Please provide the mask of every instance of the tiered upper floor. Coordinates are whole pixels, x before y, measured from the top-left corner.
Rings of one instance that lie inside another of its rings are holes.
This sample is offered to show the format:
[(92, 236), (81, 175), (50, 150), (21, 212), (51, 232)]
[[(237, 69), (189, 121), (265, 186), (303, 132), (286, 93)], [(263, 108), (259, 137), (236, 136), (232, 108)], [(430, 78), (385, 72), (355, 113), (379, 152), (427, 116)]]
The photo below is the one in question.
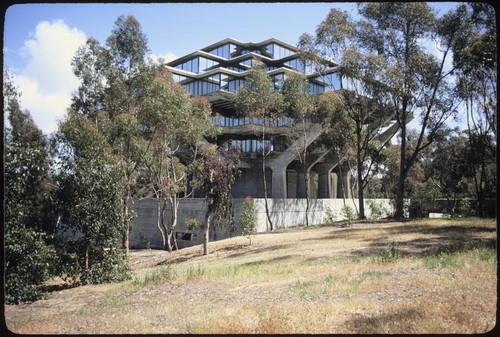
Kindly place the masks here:
[[(171, 72), (175, 81), (185, 86), (189, 93), (194, 96), (207, 95), (213, 93), (236, 93), (244, 83), (249, 71), (256, 61), (264, 64), (267, 72), (272, 79), (276, 90), (280, 90), (283, 81), (290, 72), (298, 72), (305, 73), (310, 83), (311, 94), (319, 94), (331, 90), (337, 90), (349, 87), (349, 81), (340, 77), (335, 69), (336, 65), (330, 61), (328, 67), (320, 72), (312, 66), (306, 65), (299, 57), (299, 48), (273, 38), (257, 43), (244, 43), (228, 38), (167, 63), (167, 67)], [(224, 101), (226, 97), (219, 95), (219, 100)]]

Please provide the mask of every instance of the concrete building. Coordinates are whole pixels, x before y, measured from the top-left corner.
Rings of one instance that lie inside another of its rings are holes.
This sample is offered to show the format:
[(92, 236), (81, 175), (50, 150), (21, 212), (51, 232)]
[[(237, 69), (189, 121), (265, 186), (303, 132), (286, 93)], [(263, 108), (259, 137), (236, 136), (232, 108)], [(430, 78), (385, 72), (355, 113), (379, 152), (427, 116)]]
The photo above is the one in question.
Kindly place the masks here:
[[(339, 91), (347, 90), (356, 83), (351, 79), (340, 76), (333, 62), (324, 62), (328, 65), (320, 71), (304, 64), (299, 57), (297, 47), (273, 38), (257, 43), (245, 43), (228, 38), (167, 63), (168, 70), (172, 73), (174, 80), (184, 86), (192, 96), (205, 96), (209, 101), (214, 112), (213, 123), (220, 126), (221, 133), (217, 141), (220, 145), (225, 142), (240, 149), (241, 153), (240, 175), (233, 185), (232, 194), (234, 198), (243, 198), (247, 196), (258, 198), (264, 197), (261, 150), (263, 145), (269, 153), (265, 160), (266, 176), (269, 197), (277, 199), (306, 198), (305, 178), (307, 173), (310, 178), (310, 195), (314, 198), (350, 198), (350, 173), (345, 164), (339, 161), (341, 154), (333, 153), (317, 140), (323, 129), (320, 124), (308, 124), (306, 132), (299, 136), (293, 131), (295, 122), (290, 118), (282, 118), (273, 121), (269, 121), (237, 115), (231, 99), (244, 83), (250, 69), (257, 62), (264, 64), (267, 74), (273, 79), (275, 90), (280, 90), (283, 81), (292, 71), (305, 73), (310, 84), (311, 93), (318, 95), (330, 90)], [(382, 141), (393, 135), (397, 127), (392, 117), (379, 114), (373, 118), (369, 127), (374, 131), (385, 129), (379, 136)], [(307, 162), (305, 166), (298, 160), (298, 151), (305, 143), (307, 147)], [(266, 126), (266, 137), (263, 143), (255, 131), (256, 126), (262, 127), (263, 122)]]

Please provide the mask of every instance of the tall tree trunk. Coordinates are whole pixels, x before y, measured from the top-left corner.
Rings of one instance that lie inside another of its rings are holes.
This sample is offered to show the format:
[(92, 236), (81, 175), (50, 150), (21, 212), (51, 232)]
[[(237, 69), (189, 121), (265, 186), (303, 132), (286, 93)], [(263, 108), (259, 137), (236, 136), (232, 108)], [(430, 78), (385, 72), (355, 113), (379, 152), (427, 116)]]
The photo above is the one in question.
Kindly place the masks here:
[(395, 218), (398, 219), (403, 219), (404, 217), (404, 199), (405, 181), (405, 177), (401, 172), (398, 181), (396, 199), (396, 207)]
[(404, 108), (401, 116), (401, 120), (400, 124), (401, 130), (401, 139), (400, 156), (399, 175), (397, 188), (396, 201), (396, 205), (395, 218), (400, 219), (404, 219), (404, 205), (405, 187), (406, 173), (407, 175), (406, 166), (406, 140), (407, 136), (406, 131), (406, 114)]
[[(304, 179), (305, 183), (306, 201), (306, 209), (305, 213), (306, 221), (306, 225), (308, 228), (309, 224), (309, 219), (310, 199), (310, 184), (309, 173), (305, 164), (304, 165), (304, 175), (305, 175)], [(305, 157), (304, 159), (304, 164), (305, 162)]]
[(163, 197), (162, 201), (161, 218), (161, 222), (162, 228), (165, 234), (165, 236), (164, 249), (170, 252), (172, 252), (172, 228), (166, 223), (165, 218), (165, 213), (167, 206), (167, 199)]
[(309, 224), (309, 220), (310, 196), (310, 192), (309, 173), (307, 169), (306, 154), (307, 156), (307, 139), (306, 134), (307, 134), (305, 121), (306, 120), (302, 119), (302, 125), (303, 129), (302, 131), (304, 136), (303, 153), (302, 160), (304, 173), (304, 177), (306, 197), (306, 209), (305, 213), (306, 221), (306, 225), (308, 228)]
[(265, 158), (266, 156), (264, 144), (265, 136), (265, 127), (264, 122), (263, 120), (262, 129), (262, 141), (261, 145), (262, 151), (262, 164), (263, 184), (264, 192), (265, 206), (266, 214), (269, 225), (270, 232), (271, 231), (273, 231), (273, 224), (270, 215), (269, 207), (268, 202), (267, 183), (266, 180), (266, 171)]
[(162, 224), (162, 218), (163, 216), (161, 202), (162, 199), (158, 197), (157, 200), (157, 227), (160, 233), (162, 240), (162, 248), (165, 249), (166, 247), (166, 239), (164, 230)]
[(359, 214), (358, 216), (361, 220), (366, 218), (365, 215), (364, 203), (363, 172), (363, 163), (361, 157), (361, 150), (362, 152), (361, 145), (361, 136), (362, 129), (359, 121), (357, 121), (356, 139), (356, 154), (357, 172), (358, 192)]
[(169, 245), (170, 249), (169, 251), (172, 251), (175, 246), (176, 251), (178, 249), (177, 245), (177, 241), (175, 238), (175, 229), (177, 225), (178, 213), (178, 204), (177, 196), (175, 195), (169, 198), (171, 217), (170, 225), (169, 230), (169, 239), (172, 244), (173, 242), (173, 245)]
[(129, 187), (127, 187), (127, 190), (126, 195), (123, 199), (122, 209), (123, 215), (123, 226), (122, 243), (122, 247), (125, 251), (126, 255), (130, 254), (129, 253), (129, 239), (130, 225), (129, 220), (130, 222), (129, 215), (129, 200), (130, 196)]
[(204, 232), (204, 242), (203, 253), (204, 255), (208, 255), (209, 234), (210, 224), (210, 219), (211, 215), (209, 211), (207, 211), (205, 219)]

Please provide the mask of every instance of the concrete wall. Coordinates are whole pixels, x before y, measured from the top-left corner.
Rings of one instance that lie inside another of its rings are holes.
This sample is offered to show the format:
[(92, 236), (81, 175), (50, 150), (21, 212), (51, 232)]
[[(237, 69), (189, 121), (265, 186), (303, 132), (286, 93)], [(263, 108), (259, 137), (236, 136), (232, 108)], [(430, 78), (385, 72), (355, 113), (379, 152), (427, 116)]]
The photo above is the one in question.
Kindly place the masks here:
[[(151, 198), (134, 199), (131, 208), (137, 214), (132, 224), (130, 236), (130, 248), (161, 248), (162, 240), (157, 224), (157, 199)], [(200, 244), (203, 242), (203, 234), (202, 230), (189, 231), (185, 226), (186, 219), (195, 219), (202, 223), (205, 217), (206, 207), (203, 199), (185, 199), (180, 202), (176, 232), (185, 237), (176, 240), (179, 248)], [(275, 229), (306, 225), (305, 211), (306, 205), (306, 199), (268, 199), (271, 218)], [(332, 214), (338, 220), (343, 220), (342, 210), (344, 199), (312, 199), (310, 203), (309, 213), (309, 225), (326, 223), (328, 213)], [(258, 223), (257, 232), (266, 232), (268, 228), (264, 199), (254, 199), (257, 209), (256, 215)], [(228, 233), (216, 225), (210, 234), (210, 240), (213, 241), (239, 235), (242, 231), (236, 226), (234, 233)], [(371, 199), (381, 204), (386, 211), (385, 216), (393, 214), (393, 207), (389, 199)], [(240, 211), (244, 199), (234, 199), (235, 222), (238, 226)], [(355, 210), (358, 205), (357, 200), (345, 199), (346, 204)], [(370, 219), (370, 210), (367, 199), (365, 203), (366, 215)], [(170, 221), (170, 210), (166, 209), (166, 221)]]

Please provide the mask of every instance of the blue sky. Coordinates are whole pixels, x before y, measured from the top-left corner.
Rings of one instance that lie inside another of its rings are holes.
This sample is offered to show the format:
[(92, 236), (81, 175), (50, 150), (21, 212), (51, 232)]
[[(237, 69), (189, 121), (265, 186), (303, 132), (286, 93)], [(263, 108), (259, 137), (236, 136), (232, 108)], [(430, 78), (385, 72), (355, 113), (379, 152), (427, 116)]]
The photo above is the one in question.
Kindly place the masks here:
[[(24, 108), (30, 111), (37, 125), (47, 134), (56, 130), (58, 121), (62, 118), (70, 102), (70, 94), (78, 87), (78, 82), (72, 73), (70, 63), (76, 49), (91, 36), (104, 44), (112, 29), (117, 18), (121, 15), (132, 15), (138, 19), (147, 38), (152, 57), (162, 57), (168, 60), (184, 55), (228, 37), (243, 41), (259, 42), (273, 37), (295, 45), (303, 32), (314, 33), (317, 26), (326, 16), (331, 7), (335, 7), (347, 11), (353, 16), (356, 12), (356, 3), (327, 2), (308, 2), (306, 3), (151, 3), (107, 4), (101, 3), (47, 4), (16, 4), (8, 7), (5, 13), (4, 30), (4, 66), (13, 73), (15, 82), (22, 94), (21, 103)], [(457, 3), (432, 3), (441, 14), (458, 4)]]

